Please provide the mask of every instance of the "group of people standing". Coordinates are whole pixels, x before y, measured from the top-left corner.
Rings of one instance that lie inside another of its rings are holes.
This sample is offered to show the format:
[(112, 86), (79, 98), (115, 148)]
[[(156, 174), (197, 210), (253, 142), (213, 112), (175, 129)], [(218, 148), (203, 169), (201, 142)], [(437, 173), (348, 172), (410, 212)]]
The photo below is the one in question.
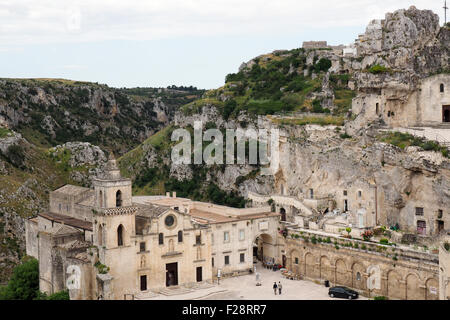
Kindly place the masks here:
[(277, 295), (277, 288), (280, 296), (282, 293), (282, 285), (280, 281), (279, 280), (278, 285), (275, 281), (273, 285), (274, 294)]

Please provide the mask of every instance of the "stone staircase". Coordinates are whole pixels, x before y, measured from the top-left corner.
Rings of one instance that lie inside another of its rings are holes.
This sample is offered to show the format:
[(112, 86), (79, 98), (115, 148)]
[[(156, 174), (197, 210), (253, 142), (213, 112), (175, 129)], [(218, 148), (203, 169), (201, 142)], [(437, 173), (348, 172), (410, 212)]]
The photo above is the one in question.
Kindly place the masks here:
[(186, 294), (194, 291), (193, 290), (193, 289), (188, 288), (179, 286), (172, 286), (174, 287), (170, 287), (164, 288), (159, 290), (159, 293), (166, 296), (170, 296)]
[(150, 291), (146, 292), (139, 292), (138, 294), (134, 295), (134, 300), (147, 300), (158, 296), (158, 294), (154, 292)]
[(202, 282), (200, 283), (195, 283), (190, 287), (188, 288), (196, 290), (203, 289), (208, 289), (217, 286), (211, 283), (206, 282)]

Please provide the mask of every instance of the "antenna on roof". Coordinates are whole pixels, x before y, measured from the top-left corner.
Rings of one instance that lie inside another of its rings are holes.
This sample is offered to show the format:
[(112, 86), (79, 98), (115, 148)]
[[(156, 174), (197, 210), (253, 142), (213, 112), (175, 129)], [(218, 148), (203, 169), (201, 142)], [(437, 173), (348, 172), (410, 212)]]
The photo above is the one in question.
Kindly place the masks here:
[(444, 8), (444, 12), (445, 20), (444, 25), (448, 24), (447, 23), (447, 19), (446, 21), (447, 17), (446, 14), (448, 9), (449, 9), (447, 6), (446, 1), (447, 0), (445, 0), (443, 10)]

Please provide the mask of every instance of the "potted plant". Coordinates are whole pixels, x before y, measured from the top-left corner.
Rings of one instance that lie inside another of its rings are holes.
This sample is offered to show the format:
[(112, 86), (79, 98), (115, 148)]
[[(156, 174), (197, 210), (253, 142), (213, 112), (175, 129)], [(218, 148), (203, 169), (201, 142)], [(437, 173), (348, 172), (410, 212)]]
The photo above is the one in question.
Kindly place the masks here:
[(347, 232), (347, 236), (345, 237), (350, 238), (351, 238), (350, 234), (352, 230), (352, 228), (348, 227), (344, 230)]
[(370, 241), (370, 240), (373, 236), (373, 232), (370, 230), (366, 230), (365, 232), (360, 235), (363, 237), (364, 241)]

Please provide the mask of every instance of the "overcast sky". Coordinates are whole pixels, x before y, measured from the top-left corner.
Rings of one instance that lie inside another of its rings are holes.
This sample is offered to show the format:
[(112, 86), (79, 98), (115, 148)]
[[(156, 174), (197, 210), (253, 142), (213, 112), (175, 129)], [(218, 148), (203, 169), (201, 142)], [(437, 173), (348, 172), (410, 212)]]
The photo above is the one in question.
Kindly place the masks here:
[(323, 0), (319, 1), (301, 0), (83, 0), (0, 0), (0, 77), (22, 78), (27, 77), (63, 78), (104, 83), (117, 87), (185, 85), (192, 85), (202, 88), (215, 88), (223, 85), (226, 74), (237, 71), (240, 64), (258, 55), (280, 49), (300, 48), (303, 41), (314, 40), (325, 40), (332, 44), (347, 44), (353, 42), (371, 19), (383, 18), (385, 13), (414, 5), (420, 9), (430, 9), (439, 14), (442, 24), (444, 19), (443, 0), (404, 1), (380, 0)]

